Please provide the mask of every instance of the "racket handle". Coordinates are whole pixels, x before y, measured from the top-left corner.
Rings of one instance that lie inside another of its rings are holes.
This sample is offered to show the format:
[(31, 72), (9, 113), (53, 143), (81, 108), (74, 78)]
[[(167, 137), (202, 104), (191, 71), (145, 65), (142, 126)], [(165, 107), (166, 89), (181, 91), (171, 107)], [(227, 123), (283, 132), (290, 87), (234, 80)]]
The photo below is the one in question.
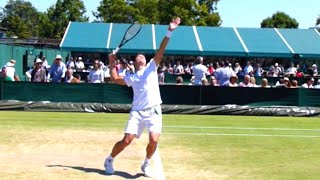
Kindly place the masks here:
[(115, 50), (113, 50), (112, 54), (114, 54), (114, 55), (118, 53), (120, 49), (118, 46)]

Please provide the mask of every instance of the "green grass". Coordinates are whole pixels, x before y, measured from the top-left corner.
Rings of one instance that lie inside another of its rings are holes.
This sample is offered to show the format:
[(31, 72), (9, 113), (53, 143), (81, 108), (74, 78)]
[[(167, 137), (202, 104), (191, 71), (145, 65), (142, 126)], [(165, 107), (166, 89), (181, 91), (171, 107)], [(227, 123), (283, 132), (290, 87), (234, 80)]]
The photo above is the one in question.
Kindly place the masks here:
[[(186, 169), (201, 170), (209, 173), (212, 172), (225, 175), (223, 179), (318, 179), (320, 176), (320, 118), (266, 117), (240, 116), (216, 116), (194, 115), (164, 115), (163, 120), (164, 127), (160, 145), (162, 155), (166, 161), (174, 164), (164, 163), (165, 168), (172, 169), (176, 163), (186, 167)], [(113, 131), (118, 131), (122, 133), (129, 114), (82, 113), (58, 113), (36, 112), (0, 112), (0, 145), (8, 143), (11, 137), (8, 131), (18, 131), (22, 129), (27, 131), (64, 130)], [(211, 179), (209, 175), (202, 178), (200, 173), (198, 179)]]

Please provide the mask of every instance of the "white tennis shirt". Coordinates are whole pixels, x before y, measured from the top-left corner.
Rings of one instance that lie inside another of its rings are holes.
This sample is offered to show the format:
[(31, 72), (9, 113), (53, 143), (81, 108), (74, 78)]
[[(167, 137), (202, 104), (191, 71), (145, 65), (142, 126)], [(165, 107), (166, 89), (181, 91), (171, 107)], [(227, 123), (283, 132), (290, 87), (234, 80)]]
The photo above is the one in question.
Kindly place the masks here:
[(153, 59), (151, 59), (149, 63), (146, 66), (146, 67), (140, 70), (133, 74), (128, 75), (124, 77), (124, 81), (126, 82), (127, 86), (132, 87), (134, 95), (132, 105), (132, 111), (136, 111), (141, 110), (152, 107), (158, 105), (162, 103), (159, 87), (157, 70), (157, 66)]

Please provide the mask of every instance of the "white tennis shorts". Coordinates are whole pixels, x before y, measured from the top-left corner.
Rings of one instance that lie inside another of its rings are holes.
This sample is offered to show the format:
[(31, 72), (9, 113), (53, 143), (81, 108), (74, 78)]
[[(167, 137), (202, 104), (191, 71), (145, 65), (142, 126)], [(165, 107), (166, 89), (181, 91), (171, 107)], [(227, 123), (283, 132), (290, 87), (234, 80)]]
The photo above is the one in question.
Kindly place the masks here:
[(131, 111), (130, 113), (130, 117), (127, 123), (127, 125), (125, 129), (125, 133), (131, 134), (135, 134), (135, 138), (139, 138), (143, 131), (145, 127), (147, 128), (149, 132), (155, 132), (161, 134), (162, 128), (162, 112), (161, 107), (162, 106), (158, 105), (153, 107), (142, 110), (136, 111)]

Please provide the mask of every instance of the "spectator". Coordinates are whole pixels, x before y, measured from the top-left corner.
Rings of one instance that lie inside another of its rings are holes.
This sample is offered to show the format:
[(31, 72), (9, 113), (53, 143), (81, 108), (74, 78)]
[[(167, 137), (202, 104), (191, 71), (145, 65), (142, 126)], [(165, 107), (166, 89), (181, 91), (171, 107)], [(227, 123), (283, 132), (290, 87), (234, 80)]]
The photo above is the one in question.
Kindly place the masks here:
[(174, 74), (174, 70), (170, 62), (168, 65), (168, 71), (167, 69), (168, 74)]
[(45, 56), (42, 57), (42, 63), (43, 61), (42, 66), (46, 71), (47, 73), (49, 71), (50, 67), (50, 65), (49, 65), (47, 60)]
[(195, 76), (192, 76), (190, 79), (190, 83), (187, 85), (194, 85), (194, 82)]
[(267, 77), (277, 77), (276, 69), (273, 65), (271, 66), (270, 67), (267, 73)]
[(268, 81), (266, 78), (262, 78), (261, 83), (261, 88), (270, 88)]
[(10, 61), (6, 63), (7, 64), (3, 66), (6, 67), (6, 75), (10, 77), (13, 81), (20, 81), (20, 80), (17, 74), (16, 75), (15, 67), (14, 67), (16, 63), (17, 62), (13, 59), (10, 60)]
[(285, 84), (284, 83), (284, 78), (281, 78), (276, 82), (275, 87), (278, 88), (286, 88)]
[(314, 88), (313, 84), (314, 82), (314, 78), (309, 78), (306, 83), (305, 82), (302, 86), (301, 84), (301, 88)]
[(99, 60), (95, 60), (93, 64), (93, 68), (90, 71), (88, 77), (88, 82), (91, 83), (103, 83), (104, 81), (104, 73), (102, 69), (100, 68), (100, 64)]
[(312, 74), (310, 75), (314, 77), (318, 75), (318, 71), (317, 66), (316, 64), (313, 64), (311, 68)]
[(291, 84), (289, 78), (288, 77), (284, 77), (283, 79), (283, 83), (286, 88), (291, 88)]
[(158, 76), (159, 84), (165, 84), (165, 73), (167, 72), (167, 68), (165, 64), (165, 62), (162, 62), (160, 66), (159, 64), (158, 71)]
[(192, 73), (192, 67), (193, 65), (190, 61), (189, 63), (185, 65), (184, 69), (184, 73), (187, 74), (191, 75)]
[(46, 76), (46, 71), (42, 66), (43, 62), (42, 60), (38, 58), (39, 59), (35, 59), (37, 60), (35, 61), (33, 70), (31, 72), (31, 82), (45, 82), (47, 81)]
[(244, 81), (242, 82), (240, 82), (239, 87), (253, 87), (253, 83), (252, 85), (250, 81), (250, 76), (249, 75), (245, 75), (244, 77)]
[(298, 81), (296, 80), (292, 80), (291, 84), (291, 88), (298, 88), (299, 86), (298, 85)]
[(318, 79), (317, 83), (318, 84), (314, 86), (314, 88), (319, 89), (320, 89), (320, 79)]
[(85, 66), (82, 60), (82, 57), (78, 57), (78, 59), (75, 64), (76, 71), (80, 71), (80, 72), (85, 70)]
[(219, 86), (219, 85), (215, 77), (216, 76), (210, 76), (210, 80), (209, 85), (212, 86)]
[(228, 87), (229, 86), (230, 87), (238, 87), (239, 86), (237, 82), (238, 80), (238, 78), (236, 74), (234, 72), (230, 78)]
[(81, 78), (82, 77), (78, 74), (77, 73), (78, 77), (77, 79), (73, 74), (74, 72), (74, 69), (72, 68), (67, 68), (65, 82), (68, 83), (79, 83)]
[(256, 80), (255, 77), (250, 77), (250, 82), (252, 85), (252, 87), (260, 87), (256, 84)]
[(291, 76), (295, 77), (297, 73), (297, 69), (294, 65), (294, 63), (291, 63), (290, 67), (286, 70), (285, 75)]
[(174, 71), (175, 76), (176, 75), (180, 75), (184, 74), (184, 69), (182, 65), (181, 66), (180, 61), (177, 61), (176, 65), (173, 67)]
[(208, 67), (208, 74), (210, 75), (214, 75), (215, 70), (213, 66), (213, 63), (210, 63)]
[(254, 74), (256, 77), (261, 77), (264, 71), (260, 64), (258, 63), (255, 69)]
[(234, 71), (237, 76), (244, 76), (243, 70), (242, 69), (239, 63), (237, 61), (235, 64)]
[(199, 56), (198, 56), (195, 61), (195, 65), (196, 64), (193, 68), (193, 73), (195, 77), (194, 85), (202, 85), (202, 79), (207, 77), (206, 76), (206, 75), (208, 71), (207, 67), (204, 65), (203, 64), (203, 57)]
[(65, 63), (62, 62), (62, 57), (61, 55), (57, 55), (56, 58), (53, 63), (50, 69), (48, 74), (47, 81), (56, 82), (65, 82), (63, 81), (65, 77), (66, 69)]
[(222, 62), (223, 67), (220, 67), (220, 68), (216, 70), (215, 75), (216, 78), (220, 86), (228, 86), (229, 84), (229, 80), (233, 73), (234, 73), (233, 70), (228, 67), (229, 62), (228, 64), (226, 61), (226, 63)]
[(248, 61), (247, 64), (244, 69), (244, 75), (247, 75), (252, 76), (253, 74), (254, 69), (253, 68), (250, 61)]
[(125, 76), (130, 74), (130, 69), (128, 65), (128, 61), (125, 59), (121, 59), (120, 63), (121, 61), (120, 69), (118, 70), (118, 74), (121, 76)]
[(14, 81), (12, 78), (7, 75), (7, 71), (6, 67), (2, 67), (1, 74), (1, 80), (4, 81)]
[(70, 57), (66, 64), (66, 67), (69, 68), (76, 69), (76, 65), (74, 64), (76, 64), (73, 58), (71, 57)]
[(183, 80), (182, 76), (177, 76), (176, 81), (176, 85), (183, 85)]
[(304, 78), (304, 74), (299, 67), (297, 70), (296, 77), (299, 78)]
[(209, 85), (208, 82), (207, 78), (205, 77), (201, 79), (201, 84), (202, 86), (206, 86)]

